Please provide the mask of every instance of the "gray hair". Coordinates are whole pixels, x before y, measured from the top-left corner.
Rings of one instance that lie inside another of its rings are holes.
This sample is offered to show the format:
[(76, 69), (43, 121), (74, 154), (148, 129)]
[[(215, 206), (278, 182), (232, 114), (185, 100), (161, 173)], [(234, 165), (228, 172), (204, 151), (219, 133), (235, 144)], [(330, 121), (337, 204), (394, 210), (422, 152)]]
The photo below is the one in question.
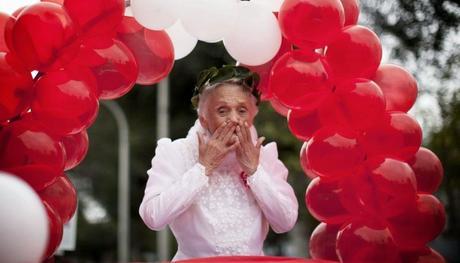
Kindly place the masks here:
[(198, 105), (196, 109), (197, 113), (199, 116), (203, 111), (202, 107), (203, 108), (207, 101), (207, 98), (210, 93), (219, 87), (228, 84), (236, 86), (238, 86), (241, 88), (250, 95), (254, 103), (253, 104), (257, 112), (258, 108), (257, 106), (258, 102), (257, 98), (252, 94), (251, 89), (251, 88), (242, 82), (241, 79), (236, 78), (232, 78), (230, 79), (216, 83), (212, 85), (206, 85), (203, 90), (201, 94), (199, 94), (198, 101)]

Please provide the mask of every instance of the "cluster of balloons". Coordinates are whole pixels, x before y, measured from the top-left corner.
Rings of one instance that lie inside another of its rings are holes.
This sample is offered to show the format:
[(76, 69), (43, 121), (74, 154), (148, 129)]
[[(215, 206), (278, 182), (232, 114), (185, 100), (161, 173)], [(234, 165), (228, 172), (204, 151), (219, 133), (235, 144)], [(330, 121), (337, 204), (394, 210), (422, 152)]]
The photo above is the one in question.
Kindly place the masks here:
[(381, 64), (382, 50), (379, 38), (371, 29), (356, 24), (359, 14), (358, 0), (285, 0), (280, 8), (278, 16), (284, 44), (274, 59), (253, 69), (261, 73), (262, 79), (260, 90), (264, 99), (269, 100), (278, 112), (286, 114), (290, 130), (298, 139), (305, 141), (300, 154), (302, 168), (311, 180), (305, 195), (306, 205), (312, 215), (321, 222), (312, 234), (309, 249), (313, 258), (351, 262), (444, 262), (443, 257), (426, 245), (442, 232), (445, 222), (445, 212), (442, 204), (432, 193), (438, 189), (443, 176), (442, 166), (436, 155), (426, 148), (421, 147), (422, 131), (417, 121), (407, 114), (417, 98), (417, 83), (413, 76), (403, 68), (395, 65)]
[(230, 55), (238, 61), (247, 65), (261, 65), (272, 59), (279, 50), (282, 37), (276, 17), (273, 13), (279, 10), (282, 0), (254, 0), (250, 1), (230, 0), (195, 0), (191, 1), (173, 0), (131, 0), (131, 7), (134, 16), (144, 27), (155, 30), (166, 30), (173, 41), (176, 59), (184, 57), (192, 51), (199, 40), (212, 43), (222, 41)]
[[(88, 148), (88, 136), (86, 130), (93, 122), (98, 114), (99, 99), (116, 99), (131, 90), (135, 83), (148, 85), (156, 83), (169, 74), (174, 62), (174, 53), (172, 43), (166, 32), (149, 30), (140, 25), (131, 17), (125, 17), (125, 0), (45, 0), (19, 9), (11, 15), (0, 12), (0, 170), (13, 174), (28, 183), (40, 197), (47, 212), (49, 236), (46, 251), (43, 251), (43, 259), (53, 255), (62, 238), (63, 226), (74, 214), (78, 202), (75, 188), (64, 173), (79, 164), (86, 155)], [(10, 227), (1, 221), (5, 228)]]

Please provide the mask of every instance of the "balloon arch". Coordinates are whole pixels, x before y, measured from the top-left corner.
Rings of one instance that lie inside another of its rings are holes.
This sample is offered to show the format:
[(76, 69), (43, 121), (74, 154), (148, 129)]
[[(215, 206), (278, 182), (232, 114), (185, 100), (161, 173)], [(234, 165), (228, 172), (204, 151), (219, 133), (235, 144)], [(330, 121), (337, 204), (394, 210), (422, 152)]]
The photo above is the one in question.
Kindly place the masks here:
[[(310, 237), (310, 254), (313, 258), (349, 262), (421, 262), (425, 260), (443, 261), (443, 257), (426, 245), (444, 229), (445, 217), (443, 205), (433, 195), (442, 181), (443, 171), (439, 159), (428, 149), (421, 147), (422, 131), (417, 121), (407, 114), (417, 98), (417, 83), (412, 75), (398, 65), (380, 65), (382, 51), (379, 39), (371, 29), (356, 24), (359, 13), (358, 0), (251, 0), (193, 0), (131, 0), (132, 17), (123, 0), (44, 0), (20, 9), (11, 15), (0, 13), (0, 169), (24, 180), (39, 195), (47, 213), (49, 242), (43, 241), (44, 257), (40, 251), (30, 256), (38, 260), (52, 256), (62, 237), (62, 225), (72, 217), (76, 207), (76, 191), (64, 173), (79, 164), (86, 154), (88, 143), (87, 129), (97, 117), (99, 100), (120, 98), (136, 84), (155, 84), (170, 73), (175, 59), (182, 58), (192, 51), (198, 40), (210, 42), (223, 41), (227, 50), (236, 60), (260, 73), (262, 99), (270, 101), (278, 112), (285, 115), (293, 135), (305, 142), (300, 153), (300, 165), (311, 180), (305, 195), (306, 206), (312, 215), (321, 222)], [(2, 196), (0, 207), (3, 215), (8, 205)], [(3, 189), (14, 184), (0, 184)]]

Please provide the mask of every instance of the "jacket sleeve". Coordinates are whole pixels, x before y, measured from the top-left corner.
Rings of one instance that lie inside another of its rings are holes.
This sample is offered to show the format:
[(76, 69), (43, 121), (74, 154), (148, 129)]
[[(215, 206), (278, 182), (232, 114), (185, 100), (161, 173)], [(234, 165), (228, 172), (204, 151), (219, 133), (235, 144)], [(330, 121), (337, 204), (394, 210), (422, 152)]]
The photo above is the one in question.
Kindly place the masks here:
[(187, 171), (183, 162), (185, 157), (180, 149), (180, 142), (176, 141), (173, 142), (169, 139), (160, 139), (154, 157), (152, 160), (152, 167), (147, 172), (149, 177), (147, 182), (143, 199), (139, 209), (139, 213), (145, 224), (152, 230), (160, 230), (170, 223), (190, 206), (201, 189), (207, 186), (208, 182), (208, 178), (205, 174), (204, 168), (199, 162)]
[(298, 214), (298, 203), (294, 191), (287, 181), (288, 170), (278, 158), (276, 143), (269, 143), (261, 149), (260, 161), (257, 170), (252, 176), (248, 177), (248, 184), (255, 197), (256, 200), (272, 228), (277, 233), (281, 233), (286, 232), (293, 228), (296, 222)]

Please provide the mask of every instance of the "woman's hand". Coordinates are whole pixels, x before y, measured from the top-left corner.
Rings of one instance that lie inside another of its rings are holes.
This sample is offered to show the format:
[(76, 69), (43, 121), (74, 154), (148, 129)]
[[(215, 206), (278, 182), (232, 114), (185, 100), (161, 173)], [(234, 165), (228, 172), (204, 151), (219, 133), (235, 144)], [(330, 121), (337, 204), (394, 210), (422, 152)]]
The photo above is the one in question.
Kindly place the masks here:
[(248, 124), (245, 122), (239, 124), (236, 128), (236, 132), (238, 140), (236, 151), (236, 156), (239, 163), (242, 168), (247, 175), (250, 176), (255, 172), (259, 163), (260, 148), (265, 138), (263, 137), (258, 138), (256, 145), (253, 144)]
[(217, 168), (223, 160), (227, 153), (236, 148), (238, 144), (238, 140), (230, 143), (230, 141), (235, 131), (237, 124), (228, 121), (221, 124), (212, 135), (208, 142), (204, 143), (203, 135), (198, 133), (199, 151), (199, 163), (205, 167), (205, 173), (208, 177), (216, 167)]

